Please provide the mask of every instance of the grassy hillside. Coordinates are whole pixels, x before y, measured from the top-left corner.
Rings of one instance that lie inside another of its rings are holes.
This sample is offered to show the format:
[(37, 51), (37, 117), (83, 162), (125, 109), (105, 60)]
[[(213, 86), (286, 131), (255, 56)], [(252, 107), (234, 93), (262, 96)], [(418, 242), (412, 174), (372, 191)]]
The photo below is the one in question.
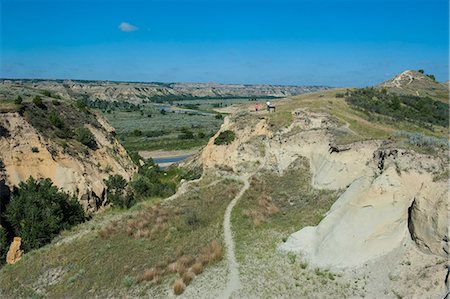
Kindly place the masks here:
[[(150, 199), (127, 211), (110, 211), (98, 216), (92, 221), (79, 226), (72, 231), (62, 233), (65, 239), (57, 240), (41, 249), (28, 253), (18, 264), (6, 266), (0, 270), (0, 296), (5, 297), (61, 297), (69, 294), (74, 297), (89, 297), (92, 292), (101, 297), (134, 296), (160, 291), (170, 289), (175, 279), (192, 272), (200, 273), (195, 267), (206, 267), (222, 259), (222, 224), (224, 211), (227, 205), (239, 189), (239, 183), (232, 180), (211, 177), (195, 186), (193, 190), (171, 201), (162, 201), (158, 199)], [(194, 266), (195, 262), (202, 264)]]

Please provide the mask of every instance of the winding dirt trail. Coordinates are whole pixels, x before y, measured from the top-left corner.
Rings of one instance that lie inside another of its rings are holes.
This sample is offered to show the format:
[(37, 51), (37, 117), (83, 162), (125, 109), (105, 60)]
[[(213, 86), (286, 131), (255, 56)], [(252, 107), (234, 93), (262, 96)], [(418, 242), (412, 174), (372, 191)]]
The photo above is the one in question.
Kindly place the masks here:
[(249, 187), (250, 185), (247, 176), (241, 176), (237, 177), (229, 177), (243, 182), (245, 184), (240, 191), (229, 204), (225, 212), (224, 220), (223, 224), (224, 230), (224, 238), (227, 254), (228, 270), (228, 280), (227, 284), (220, 297), (221, 298), (230, 298), (233, 292), (234, 292), (240, 288), (239, 266), (236, 260), (235, 253), (235, 245), (233, 239), (231, 228), (231, 213), (234, 207), (238, 201)]

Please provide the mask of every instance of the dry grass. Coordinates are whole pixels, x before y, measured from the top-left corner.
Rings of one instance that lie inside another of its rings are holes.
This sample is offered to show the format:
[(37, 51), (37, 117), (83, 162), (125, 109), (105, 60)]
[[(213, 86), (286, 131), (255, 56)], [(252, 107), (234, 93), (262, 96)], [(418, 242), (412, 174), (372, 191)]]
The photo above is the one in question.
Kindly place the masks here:
[(173, 285), (173, 290), (175, 295), (179, 295), (183, 293), (186, 287), (186, 286), (182, 279), (177, 279)]
[(202, 273), (203, 271), (203, 264), (201, 262), (197, 262), (192, 265), (191, 270), (195, 275), (198, 275)]
[(190, 284), (190, 283), (194, 278), (195, 277), (194, 273), (190, 272), (184, 272), (181, 276), (182, 279), (186, 286)]
[[(258, 206), (251, 209), (247, 209), (243, 210), (242, 215), (247, 218), (252, 218), (252, 223), (256, 226), (260, 225), (265, 221), (271, 216), (277, 214), (280, 210), (276, 204), (275, 204), (270, 196), (263, 196), (258, 202)], [(252, 183), (254, 183), (253, 181), (252, 179)]]

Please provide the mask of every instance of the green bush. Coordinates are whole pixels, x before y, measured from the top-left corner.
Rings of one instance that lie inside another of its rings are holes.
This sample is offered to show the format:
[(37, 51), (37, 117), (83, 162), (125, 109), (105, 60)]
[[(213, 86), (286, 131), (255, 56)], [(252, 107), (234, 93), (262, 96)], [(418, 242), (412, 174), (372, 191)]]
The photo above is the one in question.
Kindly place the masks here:
[(31, 150), (33, 153), (38, 153), (39, 151), (40, 150), (36, 147), (32, 147)]
[(49, 116), (49, 118), (50, 124), (60, 129), (62, 129), (64, 127), (64, 123), (63, 122), (55, 111), (52, 111)]
[(235, 134), (234, 132), (230, 130), (226, 130), (226, 131), (221, 132), (217, 138), (215, 139), (214, 144), (219, 145), (227, 145), (233, 142), (235, 138)]
[(134, 200), (132, 196), (126, 192), (127, 183), (125, 179), (120, 175), (111, 175), (108, 179), (104, 181), (107, 187), (107, 198), (110, 203), (115, 207), (126, 208), (130, 208), (134, 204)]
[(154, 163), (152, 159), (148, 159), (139, 169), (138, 174), (132, 179), (131, 186), (135, 195), (141, 198), (150, 197), (167, 197), (175, 193), (177, 184), (181, 179), (185, 179), (189, 180), (200, 177), (201, 173), (186, 171), (176, 167), (170, 167), (164, 171), (159, 168), (159, 166)]
[(35, 96), (33, 99), (33, 104), (40, 108), (43, 108), (44, 107), (43, 102), (40, 96)]
[(97, 149), (97, 144), (94, 136), (90, 131), (89, 129), (82, 127), (75, 130), (75, 139), (84, 145), (94, 150)]
[(192, 133), (189, 129), (185, 128), (182, 128), (181, 130), (181, 134), (178, 135), (178, 139), (195, 139), (193, 132)]
[(387, 116), (396, 121), (400, 121), (404, 120), (413, 123), (426, 127), (433, 125), (448, 127), (449, 123), (449, 105), (445, 103), (431, 99), (432, 98), (406, 95), (398, 95), (385, 93), (374, 88), (362, 88), (349, 93), (346, 99), (348, 103), (359, 108), (367, 113), (374, 113)]
[(22, 104), (23, 100), (21, 96), (19, 94), (14, 101), (14, 103), (18, 105)]
[(31, 177), (26, 182), (22, 182), (13, 190), (11, 202), (7, 205), (5, 213), (7, 222), (9, 223), (15, 236), (20, 236), (23, 240), (23, 249), (27, 251), (40, 247), (50, 242), (61, 230), (66, 229), (85, 220), (84, 212), (81, 206), (76, 199), (61, 191), (56, 188), (49, 179), (37, 181)]
[(216, 114), (215, 117), (217, 119), (223, 119), (223, 116), (220, 114)]
[(50, 91), (46, 90), (43, 90), (42, 93), (44, 96), (51, 97), (51, 95)]

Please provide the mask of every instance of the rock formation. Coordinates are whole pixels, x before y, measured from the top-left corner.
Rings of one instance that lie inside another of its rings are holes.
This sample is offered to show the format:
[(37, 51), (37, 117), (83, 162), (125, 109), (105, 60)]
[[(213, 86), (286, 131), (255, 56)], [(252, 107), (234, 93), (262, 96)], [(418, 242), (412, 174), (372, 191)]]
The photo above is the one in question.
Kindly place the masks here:
[(23, 240), (19, 237), (14, 237), (13, 241), (10, 246), (8, 253), (7, 251), (6, 262), (9, 264), (14, 264), (20, 260), (22, 258), (24, 251), (20, 249), (21, 245), (21, 240)]
[[(50, 178), (55, 185), (65, 191), (76, 195), (87, 212), (93, 212), (99, 209), (103, 203), (105, 191), (105, 185), (102, 179), (106, 179), (112, 174), (118, 174), (129, 180), (137, 169), (122, 146), (110, 133), (111, 127), (97, 128), (89, 125), (85, 125), (95, 137), (98, 149), (89, 151), (89, 156), (81, 152), (75, 154), (67, 152), (62, 145), (48, 138), (45, 138), (18, 113), (1, 113), (0, 118), (0, 124), (9, 132), (9, 136), (0, 138), (0, 155), (7, 183), (10, 187), (16, 186), (21, 182), (26, 180), (31, 176), (35, 178)], [(96, 115), (102, 125), (107, 124), (107, 121)]]

